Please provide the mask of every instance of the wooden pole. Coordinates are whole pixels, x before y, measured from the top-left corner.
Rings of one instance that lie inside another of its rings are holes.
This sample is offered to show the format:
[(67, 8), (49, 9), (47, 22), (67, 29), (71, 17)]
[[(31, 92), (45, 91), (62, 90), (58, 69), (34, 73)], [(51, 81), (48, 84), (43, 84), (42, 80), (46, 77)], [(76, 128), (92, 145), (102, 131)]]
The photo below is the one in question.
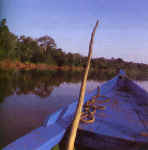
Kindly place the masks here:
[(72, 150), (74, 149), (74, 145), (77, 131), (79, 124), (80, 119), (83, 105), (85, 93), (86, 88), (86, 84), (88, 75), (88, 72), (90, 67), (90, 63), (92, 55), (92, 51), (94, 40), (95, 33), (98, 25), (99, 23), (98, 19), (96, 23), (96, 24), (93, 29), (93, 31), (91, 35), (91, 39), (89, 45), (88, 61), (87, 64), (85, 71), (84, 77), (82, 82), (80, 92), (79, 99), (75, 115), (72, 125), (71, 129), (68, 143), (67, 148), (67, 150)]

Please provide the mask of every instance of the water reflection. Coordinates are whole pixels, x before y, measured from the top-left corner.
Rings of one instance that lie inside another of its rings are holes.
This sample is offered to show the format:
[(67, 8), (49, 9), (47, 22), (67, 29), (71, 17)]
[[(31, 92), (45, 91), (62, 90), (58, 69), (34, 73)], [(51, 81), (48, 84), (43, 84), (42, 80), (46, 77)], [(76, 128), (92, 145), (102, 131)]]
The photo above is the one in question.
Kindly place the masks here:
[[(65, 82), (68, 83), (76, 83), (80, 82), (81, 78), (82, 78), (83, 72), (63, 71), (34, 71), (36, 70), (28, 71), (4, 71), (0, 70), (0, 102), (2, 102), (6, 97), (14, 94), (15, 92), (17, 95), (26, 94), (33, 94), (37, 95), (41, 97), (47, 97), (51, 94), (55, 87), (57, 87), (61, 84)], [(105, 76), (105, 72), (97, 73), (98, 72), (94, 73), (92, 71), (89, 75), (88, 79), (99, 80), (106, 80), (111, 78), (112, 76), (113, 78), (113, 74), (110, 75), (106, 74)]]
[(72, 82), (74, 83), (79, 82), (80, 78), (81, 80), (81, 73), (79, 72), (71, 73), (73, 72), (66, 72), (46, 71), (42, 72), (38, 71), (16, 71), (18, 72), (4, 71), (0, 70), (0, 101), (3, 101), (6, 97), (14, 94), (15, 92), (17, 95), (26, 94), (33, 94), (37, 95), (41, 97), (46, 97), (50, 95), (54, 88), (55, 87), (59, 86), (61, 83), (66, 82)]

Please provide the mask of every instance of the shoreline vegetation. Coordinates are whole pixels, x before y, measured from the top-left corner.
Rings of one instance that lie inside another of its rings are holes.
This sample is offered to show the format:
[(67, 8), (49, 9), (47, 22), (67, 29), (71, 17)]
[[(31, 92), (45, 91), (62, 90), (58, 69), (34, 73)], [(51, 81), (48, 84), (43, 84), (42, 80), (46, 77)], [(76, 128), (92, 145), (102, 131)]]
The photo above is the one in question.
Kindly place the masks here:
[[(87, 57), (81, 55), (77, 53), (70, 53), (72, 52), (67, 53), (62, 49), (57, 47), (55, 40), (51, 37), (47, 35), (37, 38), (28, 37), (23, 35), (19, 36), (16, 35), (11, 32), (10, 31), (7, 25), (7, 20), (3, 18), (0, 22), (0, 69), (5, 70), (19, 71), (23, 70), (27, 71), (28, 70), (34, 70), (45, 71), (47, 70), (52, 71), (50, 70), (56, 71), (60, 70), (61, 71), (83, 72), (86, 66), (87, 62)], [(100, 58), (93, 58), (91, 62), (90, 74), (94, 74), (93, 76), (97, 75), (96, 76), (96, 78), (101, 78), (105, 75), (107, 79), (116, 75), (119, 70), (120, 69), (124, 69), (129, 77), (135, 80), (148, 80), (148, 64), (129, 62), (124, 61), (120, 58), (115, 58), (107, 59), (103, 57), (98, 57)]]
[(68, 70), (77, 71), (83, 71), (84, 69), (83, 67), (67, 66), (62, 66), (50, 65), (43, 63), (39, 63), (37, 64), (28, 62), (24, 63), (20, 62), (21, 61), (16, 61), (8, 59), (6, 59), (1, 61), (0, 62), (0, 69), (5, 70), (14, 70), (18, 71), (22, 70), (26, 71), (29, 70), (33, 70), (48, 71), (46, 70), (53, 71), (57, 70), (66, 71), (70, 71)]
[[(90, 77), (91, 78), (95, 80), (100, 80), (105, 79), (107, 80), (111, 78), (116, 75), (119, 71), (119, 69), (124, 69), (127, 74), (131, 79), (136, 80), (148, 80), (148, 65), (144, 64), (134, 63), (128, 62), (124, 62), (124, 60), (121, 68), (116, 61), (119, 61), (119, 59), (115, 59), (115, 65), (113, 62), (111, 63), (112, 60), (108, 60), (103, 58), (105, 60), (109, 67), (94, 67), (93, 64), (94, 59), (93, 58), (92, 62), (89, 75)], [(69, 74), (70, 72), (74, 74), (74, 72), (79, 72), (79, 74), (80, 74), (84, 73), (85, 67), (86, 66), (67, 66), (69, 65), (61, 66), (53, 65), (42, 63), (38, 63), (24, 62), (24, 63), (19, 61), (8, 59), (3, 59), (5, 60), (0, 60), (0, 70), (7, 71), (15, 72), (18, 71), (40, 71), (47, 71), (52, 72), (50, 71), (59, 72), (66, 72)]]

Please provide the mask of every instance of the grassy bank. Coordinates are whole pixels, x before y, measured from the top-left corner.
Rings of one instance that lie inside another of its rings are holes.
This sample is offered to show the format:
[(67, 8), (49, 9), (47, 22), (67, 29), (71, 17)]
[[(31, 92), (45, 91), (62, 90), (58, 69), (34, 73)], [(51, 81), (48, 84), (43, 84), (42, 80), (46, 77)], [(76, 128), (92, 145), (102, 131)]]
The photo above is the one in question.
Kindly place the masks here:
[(82, 67), (66, 66), (62, 66), (50, 65), (43, 63), (36, 63), (38, 64), (27, 62), (23, 63), (19, 61), (13, 61), (9, 59), (5, 59), (5, 60), (0, 61), (0, 68), (4, 70), (59, 70), (66, 71), (70, 70), (77, 71), (81, 71), (85, 69)]
[[(106, 67), (99, 66), (94, 66), (94, 64), (93, 59), (91, 65), (91, 66), (88, 79), (89, 78), (92, 78), (98, 80), (98, 79), (102, 80), (106, 80), (110, 79), (114, 76), (119, 72), (119, 69), (123, 69), (127, 74), (129, 78), (136, 80), (148, 80), (148, 65), (144, 64), (133, 64), (125, 62), (124, 61), (122, 65), (116, 65), (112, 62), (108, 62), (110, 61), (108, 60), (105, 61), (109, 63), (106, 64)], [(0, 61), (0, 69), (6, 71), (20, 71), (22, 70), (27, 71), (31, 70), (44, 71), (52, 71), (77, 72), (84, 72), (84, 70), (85, 66), (77, 66), (67, 65), (63, 65), (57, 66), (59, 65), (53, 65), (45, 63), (38, 63), (24, 62), (8, 59), (4, 59)]]

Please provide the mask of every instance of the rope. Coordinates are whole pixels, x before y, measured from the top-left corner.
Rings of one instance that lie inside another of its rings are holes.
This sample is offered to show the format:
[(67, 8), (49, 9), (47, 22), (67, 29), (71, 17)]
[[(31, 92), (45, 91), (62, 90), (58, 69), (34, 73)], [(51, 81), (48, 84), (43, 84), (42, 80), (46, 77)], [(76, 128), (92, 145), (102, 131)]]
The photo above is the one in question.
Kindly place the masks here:
[[(92, 97), (92, 99), (88, 101), (87, 102), (84, 106), (83, 111), (81, 114), (81, 116), (80, 121), (84, 123), (91, 123), (95, 122), (95, 114), (97, 109), (100, 110), (104, 110), (107, 108), (104, 106), (99, 104), (98, 106), (97, 103), (98, 102), (100, 101), (96, 100), (96, 98), (101, 97), (107, 97), (105, 96), (100, 96), (100, 89), (98, 86), (98, 94), (96, 96)], [(110, 101), (111, 100), (107, 98), (107, 99), (103, 101), (105, 103)]]

